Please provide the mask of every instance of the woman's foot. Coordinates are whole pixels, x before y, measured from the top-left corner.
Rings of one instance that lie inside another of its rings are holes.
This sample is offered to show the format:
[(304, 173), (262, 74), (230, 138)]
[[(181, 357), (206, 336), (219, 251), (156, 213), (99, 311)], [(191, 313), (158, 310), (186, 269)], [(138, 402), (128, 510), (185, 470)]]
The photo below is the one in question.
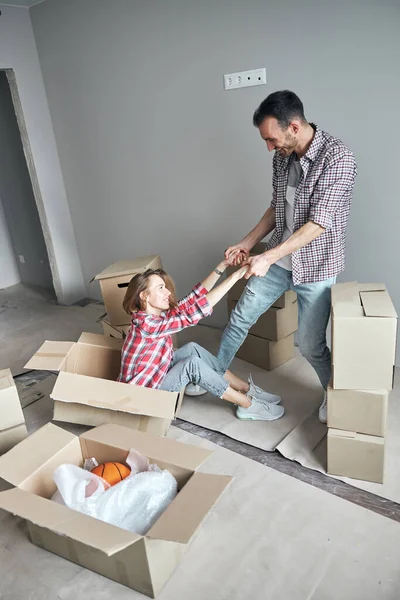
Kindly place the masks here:
[(281, 397), (270, 393), (265, 391), (261, 388), (255, 385), (251, 373), (248, 378), (249, 388), (249, 393), (252, 397), (264, 402), (271, 404), (279, 404), (281, 400)]
[(236, 418), (243, 420), (254, 420), (273, 421), (282, 417), (284, 413), (284, 407), (277, 404), (273, 404), (269, 402), (264, 402), (255, 397), (251, 397), (249, 392), (248, 397), (252, 404), (247, 408), (240, 406), (237, 407), (236, 414)]

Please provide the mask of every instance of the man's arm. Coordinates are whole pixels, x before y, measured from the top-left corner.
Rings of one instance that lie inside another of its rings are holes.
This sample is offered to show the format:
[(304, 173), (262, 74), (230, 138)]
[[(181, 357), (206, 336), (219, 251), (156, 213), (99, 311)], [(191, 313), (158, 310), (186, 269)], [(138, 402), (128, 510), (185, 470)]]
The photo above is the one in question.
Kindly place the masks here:
[(248, 261), (249, 268), (245, 276), (246, 279), (253, 275), (258, 276), (264, 276), (272, 264), (284, 257), (307, 245), (325, 232), (325, 228), (312, 221), (309, 221), (290, 236), (287, 240), (275, 247), (259, 255), (250, 258)]
[(321, 176), (310, 200), (309, 221), (295, 232), (284, 242), (260, 255), (246, 260), (249, 267), (245, 276), (247, 280), (251, 275), (264, 276), (272, 265), (281, 258), (290, 254), (310, 243), (332, 226), (334, 215), (344, 203), (350, 203), (352, 190), (357, 172), (357, 167), (353, 155), (349, 151), (341, 152), (342, 153), (333, 156), (331, 161)]
[(265, 213), (259, 222), (247, 236), (242, 241), (235, 245), (228, 248), (225, 252), (225, 257), (231, 265), (237, 266), (247, 259), (252, 248), (275, 228), (276, 223), (275, 216), (275, 208), (271, 205)]

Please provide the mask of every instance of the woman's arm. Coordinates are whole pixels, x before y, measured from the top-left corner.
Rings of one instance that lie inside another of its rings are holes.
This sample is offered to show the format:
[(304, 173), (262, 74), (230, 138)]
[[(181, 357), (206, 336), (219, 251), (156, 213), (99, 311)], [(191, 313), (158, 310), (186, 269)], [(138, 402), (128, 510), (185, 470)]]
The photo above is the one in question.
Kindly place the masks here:
[(241, 267), (224, 280), (222, 283), (207, 293), (206, 297), (210, 305), (213, 306), (219, 302), (233, 286), (238, 281), (243, 277), (249, 267), (247, 265)]
[(209, 291), (212, 289), (221, 276), (225, 271), (228, 265), (228, 261), (223, 259), (217, 266), (201, 283), (202, 287)]

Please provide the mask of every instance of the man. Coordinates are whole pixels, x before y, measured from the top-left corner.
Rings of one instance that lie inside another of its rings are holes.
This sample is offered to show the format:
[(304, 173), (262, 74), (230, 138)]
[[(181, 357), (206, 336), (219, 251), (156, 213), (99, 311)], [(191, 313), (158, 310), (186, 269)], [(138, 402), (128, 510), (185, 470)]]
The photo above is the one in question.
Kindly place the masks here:
[[(286, 90), (273, 93), (264, 100), (254, 114), (253, 121), (269, 151), (275, 151), (273, 162), (273, 194), (271, 204), (260, 221), (242, 241), (226, 250), (226, 257), (232, 265), (249, 264), (246, 276), (248, 283), (231, 315), (223, 334), (218, 354), (222, 367), (227, 369), (251, 327), (257, 320), (287, 289), (297, 292), (299, 311), (298, 345), (302, 354), (314, 368), (325, 391), (324, 399), (319, 410), (320, 421), (326, 423), (326, 391), (331, 375), (331, 355), (326, 343), (326, 330), (330, 313), (330, 290), (338, 275), (345, 267), (345, 235), (357, 168), (353, 154), (341, 141), (306, 121), (302, 101), (292, 92)], [(274, 231), (263, 254), (249, 257), (250, 249), (272, 231)]]

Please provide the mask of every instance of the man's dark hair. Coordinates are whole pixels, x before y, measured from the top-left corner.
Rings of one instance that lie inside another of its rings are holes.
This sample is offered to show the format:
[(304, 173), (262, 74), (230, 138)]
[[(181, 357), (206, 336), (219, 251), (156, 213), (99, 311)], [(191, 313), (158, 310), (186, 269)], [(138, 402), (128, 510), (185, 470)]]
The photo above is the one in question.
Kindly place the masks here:
[(305, 121), (304, 110), (303, 105), (300, 99), (295, 93), (288, 90), (273, 92), (262, 102), (253, 115), (253, 125), (259, 128), (266, 117), (273, 117), (277, 119), (278, 123), (282, 129), (287, 129), (290, 123), (293, 118), (298, 118), (303, 121)]

